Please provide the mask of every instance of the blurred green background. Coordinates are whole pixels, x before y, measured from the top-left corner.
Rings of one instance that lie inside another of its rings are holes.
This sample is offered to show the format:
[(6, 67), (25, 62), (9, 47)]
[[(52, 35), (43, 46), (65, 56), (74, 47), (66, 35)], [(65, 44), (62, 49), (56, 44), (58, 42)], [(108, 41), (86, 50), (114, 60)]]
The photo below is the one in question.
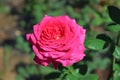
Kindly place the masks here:
[[(38, 23), (44, 16), (45, 15), (56, 16), (63, 15), (67, 15), (71, 17), (72, 18), (76, 19), (77, 23), (82, 26), (87, 30), (87, 34), (86, 38), (95, 38), (96, 35), (102, 33), (110, 34), (112, 38), (116, 37), (116, 34), (112, 34), (104, 30), (104, 27), (108, 24), (112, 22), (112, 21), (109, 17), (107, 9), (108, 4), (109, 5), (114, 5), (120, 8), (120, 0), (0, 0), (0, 80), (57, 80), (59, 73), (58, 71), (53, 69), (53, 67), (49, 66), (48, 67), (38, 66), (33, 63), (33, 59), (34, 55), (32, 51), (31, 47), (27, 41), (25, 39), (25, 34), (28, 33), (32, 32), (32, 28), (34, 24)], [(89, 74), (93, 73), (98, 75), (99, 79), (100, 80), (108, 80), (108, 79), (110, 72), (109, 68), (110, 62), (111, 64), (110, 58), (106, 57), (106, 55), (101, 55), (97, 54), (100, 52), (90, 51), (86, 51), (86, 55), (87, 55), (85, 59), (80, 65), (85, 64), (89, 65), (87, 71)], [(85, 71), (80, 71), (84, 74)], [(51, 76), (51, 75), (55, 75), (56, 76)], [(85, 79), (88, 80), (90, 79)]]

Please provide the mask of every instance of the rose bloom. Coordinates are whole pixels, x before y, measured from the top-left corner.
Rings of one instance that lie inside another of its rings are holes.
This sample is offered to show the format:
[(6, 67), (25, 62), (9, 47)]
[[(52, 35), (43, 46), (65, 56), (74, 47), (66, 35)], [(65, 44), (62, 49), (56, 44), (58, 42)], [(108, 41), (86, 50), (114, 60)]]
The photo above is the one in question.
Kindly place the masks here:
[(84, 48), (85, 32), (86, 32), (85, 29), (82, 28), (82, 26), (78, 25), (75, 20), (76, 19), (72, 19), (67, 16), (58, 16), (54, 17), (46, 15), (45, 16), (42, 20), (42, 21), (37, 24), (33, 26), (33, 33), (30, 33), (26, 35), (27, 40), (31, 43), (33, 51), (34, 51), (35, 55), (34, 59), (35, 63), (40, 64), (44, 66), (46, 66), (51, 63), (53, 63), (54, 67), (57, 68), (58, 68), (58, 65), (61, 64), (64, 66), (68, 66), (79, 61), (83, 59), (85, 55), (84, 53), (85, 47)]

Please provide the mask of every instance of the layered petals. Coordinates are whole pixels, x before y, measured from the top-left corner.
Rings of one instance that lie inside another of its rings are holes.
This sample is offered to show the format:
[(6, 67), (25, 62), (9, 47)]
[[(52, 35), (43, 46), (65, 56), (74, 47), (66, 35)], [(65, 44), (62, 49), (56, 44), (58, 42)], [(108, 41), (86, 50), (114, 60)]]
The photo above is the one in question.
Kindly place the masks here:
[(44, 66), (46, 66), (51, 63), (53, 63), (54, 67), (57, 68), (58, 68), (58, 65), (61, 64), (64, 66), (68, 66), (80, 61), (81, 60), (83, 59), (85, 55), (84, 50), (85, 50), (84, 43), (85, 38), (86, 30), (81, 26), (76, 23), (75, 19), (72, 19), (67, 16), (58, 16), (54, 17), (46, 15), (45, 16), (42, 20), (42, 21), (37, 24), (33, 26), (33, 33), (30, 33), (26, 35), (27, 42), (28, 40), (32, 46), (32, 48), (35, 54), (34, 61), (36, 64), (40, 64)]

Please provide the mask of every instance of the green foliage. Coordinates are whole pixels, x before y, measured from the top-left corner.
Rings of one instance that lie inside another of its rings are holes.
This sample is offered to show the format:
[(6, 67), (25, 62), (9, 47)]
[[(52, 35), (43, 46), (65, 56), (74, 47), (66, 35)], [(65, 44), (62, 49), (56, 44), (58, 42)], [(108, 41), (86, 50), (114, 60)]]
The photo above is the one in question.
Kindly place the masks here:
[(39, 67), (40, 73), (45, 75), (50, 73), (53, 72), (59, 72), (56, 70), (54, 70), (54, 68), (48, 66), (48, 67), (41, 66)]
[(10, 56), (11, 46), (7, 45), (6, 44), (4, 48), (5, 50), (5, 55), (4, 62), (4, 66), (7, 70), (8, 69), (9, 63), (8, 63), (10, 59)]
[(118, 7), (112, 6), (108, 6), (108, 10), (110, 18), (115, 22), (119, 24), (120, 24), (120, 9), (116, 8)]
[(79, 80), (79, 78), (72, 74), (68, 74), (65, 78), (65, 79), (62, 80)]
[(114, 74), (114, 80), (119, 80), (120, 78), (120, 69), (119, 71), (115, 71)]
[(113, 54), (113, 55), (116, 59), (120, 59), (120, 47), (116, 46), (115, 49), (114, 53)]
[[(120, 22), (120, 14), (119, 16), (120, 12), (120, 9), (116, 8), (118, 7), (112, 6), (108, 6), (108, 9), (109, 15), (111, 18), (116, 24), (111, 26), (107, 26), (109, 27), (105, 28), (111, 32), (117, 32), (117, 35), (115, 43), (114, 41), (115, 45), (112, 45), (116, 47), (114, 47), (114, 51), (112, 53), (113, 57), (112, 61), (113, 61), (112, 65), (113, 69), (112, 68), (113, 74), (112, 72), (113, 76), (113, 78), (112, 76), (113, 80), (119, 80), (120, 76), (120, 68), (119, 63), (118, 63), (120, 60), (120, 48), (119, 44), (120, 38), (120, 24), (119, 26)], [(118, 62), (116, 62), (117, 60)]]
[(95, 74), (88, 74), (90, 75), (85, 75), (85, 77), (81, 80), (98, 80), (98, 76)]
[[(100, 75), (97, 75), (94, 71), (99, 68), (104, 71), (107, 67), (111, 67), (112, 64), (113, 70), (111, 69), (114, 73), (112, 73), (108, 71), (110, 75), (114, 75), (114, 80), (119, 80), (120, 78), (120, 64), (119, 66), (120, 58), (120, 45), (119, 41), (120, 37), (120, 9), (114, 6), (109, 6), (109, 1), (113, 1), (111, 0), (107, 1), (103, 0), (57, 0), (25, 0), (25, 4), (23, 9), (21, 10), (21, 14), (24, 18), (19, 22), (20, 26), (20, 28), (23, 32), (23, 34), (32, 31), (32, 25), (38, 23), (42, 19), (44, 15), (56, 16), (63, 15), (67, 15), (71, 17), (72, 18), (76, 19), (77, 23), (78, 23), (86, 29), (86, 39), (85, 44), (86, 52), (85, 50), (86, 56), (81, 62), (77, 63), (71, 67), (62, 67), (61, 69), (57, 70), (56, 70), (51, 66), (44, 67), (40, 65), (36, 66), (35, 64), (24, 66), (26, 67), (19, 67), (18, 69), (18, 73), (16, 77), (16, 80), (28, 80), (27, 78), (31, 77), (31, 75), (35, 75), (43, 78), (37, 79), (39, 80), (98, 80), (98, 79)], [(14, 46), (17, 50), (22, 51), (25, 53), (32, 53), (30, 54), (29, 55), (32, 61), (33, 60), (34, 54), (31, 49), (31, 47), (22, 36), (17, 36), (15, 42), (16, 40), (16, 42)], [(6, 54), (5, 59), (5, 63), (8, 67), (9, 57), (9, 52), (11, 48), (12, 47), (6, 46), (5, 47), (5, 52)], [(9, 9), (7, 7), (1, 6), (0, 7), (0, 13), (9, 13)], [(119, 4), (120, 0), (116, 0), (116, 4), (120, 5)], [(86, 67), (81, 67), (81, 64), (85, 64)], [(100, 32), (99, 27), (104, 30)], [(109, 24), (110, 23), (113, 21), (115, 24)], [(98, 29), (95, 33), (94, 29)], [(85, 70), (81, 68), (86, 68), (86, 70)], [(107, 7), (108, 6), (108, 13), (107, 11)], [(115, 59), (115, 62), (112, 60)], [(110, 25), (106, 26), (106, 24)], [(115, 32), (116, 34), (113, 33)]]
[(31, 52), (30, 51), (30, 48), (28, 42), (24, 42), (26, 41), (20, 36), (19, 35), (16, 39), (16, 45), (15, 46), (16, 48), (21, 50), (27, 53)]
[(31, 66), (27, 66), (26, 69), (29, 75), (33, 74), (37, 74), (38, 73), (38, 69), (37, 71), (36, 66), (32, 65)]
[(39, 74), (39, 68), (37, 66), (33, 65), (28, 65), (25, 67), (19, 67), (17, 71), (18, 71), (18, 75), (16, 76), (16, 80), (21, 80), (25, 78), (29, 78), (31, 75), (35, 75)]
[(16, 78), (16, 80), (23, 80), (24, 79), (21, 75), (17, 75)]
[(71, 6), (67, 6), (66, 8), (68, 12), (69, 15), (71, 15), (71, 17), (80, 18), (80, 16), (78, 12), (77, 14)]
[[(97, 39), (87, 39), (85, 42), (85, 47), (93, 50), (102, 50), (105, 43), (103, 40)], [(99, 45), (99, 46), (98, 47), (98, 45)]]
[(110, 25), (106, 27), (106, 30), (113, 32), (119, 32), (120, 30), (120, 25), (116, 24), (114, 25)]
[(25, 72), (27, 71), (23, 69), (25, 68), (20, 67), (18, 70), (18, 72), (21, 76), (26, 77), (28, 77), (29, 76), (27, 72)]
[(94, 18), (91, 22), (91, 25), (98, 26), (102, 24), (103, 24), (104, 18), (101, 17), (98, 13), (94, 11), (93, 15), (94, 13)]
[[(87, 74), (88, 73), (89, 73), (93, 70), (97, 69), (98, 68), (102, 70), (105, 70), (108, 66), (110, 63), (110, 59), (106, 58), (101, 59), (101, 58), (98, 57), (96, 58), (92, 61), (88, 61), (87, 63), (89, 67), (88, 68)], [(102, 62), (102, 63), (101, 64), (101, 62)]]
[(115, 71), (113, 75), (114, 75), (114, 80), (119, 80), (120, 78), (120, 74), (119, 76), (120, 72), (120, 65), (116, 64), (114, 64), (114, 71)]
[(118, 64), (114, 64), (114, 71), (119, 71), (120, 70), (120, 66)]
[(61, 72), (56, 72), (52, 71), (52, 72), (46, 75), (45, 78), (45, 79), (49, 80), (53, 80), (54, 78), (54, 80), (59, 79), (60, 73)]

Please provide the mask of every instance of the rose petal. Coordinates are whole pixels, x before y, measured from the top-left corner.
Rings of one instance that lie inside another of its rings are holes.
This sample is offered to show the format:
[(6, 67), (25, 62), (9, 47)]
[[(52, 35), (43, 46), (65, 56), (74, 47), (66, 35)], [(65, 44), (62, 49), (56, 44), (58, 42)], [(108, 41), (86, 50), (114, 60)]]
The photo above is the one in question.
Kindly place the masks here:
[(45, 59), (43, 57), (39, 52), (37, 47), (33, 45), (32, 47), (35, 54), (39, 59)]
[(26, 35), (26, 39), (29, 41), (30, 37), (31, 37), (31, 33)]
[(37, 40), (39, 40), (40, 36), (40, 28), (39, 30), (40, 25), (38, 24), (34, 25), (33, 28), (34, 34)]
[(34, 35), (32, 33), (30, 37), (31, 42), (33, 45), (36, 44), (36, 39)]
[(34, 24), (33, 33), (29, 34), (26, 35), (27, 40), (32, 44), (33, 52), (34, 50), (35, 56), (34, 61), (38, 64), (40, 64), (44, 66), (47, 66), (50, 62), (53, 63), (54, 67), (57, 68), (60, 63), (64, 66), (68, 66), (79, 61), (83, 59), (85, 55), (84, 52), (85, 48), (84, 47), (85, 33), (86, 31), (80, 26), (76, 23), (75, 19), (72, 19), (67, 16), (59, 16), (53, 17), (46, 15), (45, 16), (42, 20), (42, 21), (35, 25)]
[(34, 57), (34, 61), (36, 64), (40, 64), (44, 66), (46, 66), (51, 62), (48, 60), (41, 60), (36, 56)]

